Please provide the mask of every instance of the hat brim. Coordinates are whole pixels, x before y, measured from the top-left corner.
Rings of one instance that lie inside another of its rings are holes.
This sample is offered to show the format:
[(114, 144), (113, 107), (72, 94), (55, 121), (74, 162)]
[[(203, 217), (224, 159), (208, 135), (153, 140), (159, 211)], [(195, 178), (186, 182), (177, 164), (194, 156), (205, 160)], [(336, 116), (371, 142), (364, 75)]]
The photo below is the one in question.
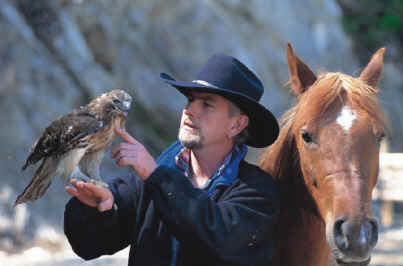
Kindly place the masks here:
[(277, 139), (279, 132), (279, 126), (276, 118), (271, 112), (262, 105), (246, 95), (241, 94), (218, 87), (205, 85), (193, 82), (178, 81), (166, 73), (161, 73), (160, 77), (167, 83), (179, 90), (182, 94), (187, 95), (193, 91), (200, 92), (212, 93), (220, 95), (228, 99), (239, 107), (249, 118), (249, 135), (246, 144), (252, 147), (258, 148), (262, 148), (272, 144)]

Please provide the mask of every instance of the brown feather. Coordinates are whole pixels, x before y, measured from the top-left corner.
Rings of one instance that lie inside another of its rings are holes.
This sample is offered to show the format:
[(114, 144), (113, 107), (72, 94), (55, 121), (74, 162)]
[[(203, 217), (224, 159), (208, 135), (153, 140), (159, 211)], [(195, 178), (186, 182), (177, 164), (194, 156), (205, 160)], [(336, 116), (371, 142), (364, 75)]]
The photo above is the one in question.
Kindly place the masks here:
[(44, 160), (40, 166), (36, 171), (33, 177), (28, 185), (24, 190), (17, 198), (14, 204), (15, 207), (18, 204), (23, 203), (29, 201), (33, 201), (38, 199), (43, 196), (46, 191), (50, 185), (53, 177), (52, 174), (56, 171), (55, 167), (57, 167), (57, 163), (53, 162), (53, 158), (49, 158)]
[(30, 165), (43, 160), (29, 184), (17, 198), (15, 205), (21, 203), (38, 199), (44, 194), (51, 183), (53, 177), (59, 175), (66, 180), (70, 180), (72, 172), (76, 169), (79, 164), (86, 174), (89, 174), (91, 178), (100, 179), (99, 172), (99, 166), (109, 145), (115, 137), (114, 128), (117, 126), (123, 127), (132, 102), (132, 97), (122, 90), (113, 90), (94, 99), (88, 105), (61, 117), (52, 122), (45, 130), (36, 143), (33, 149), (22, 168), (23, 171)]

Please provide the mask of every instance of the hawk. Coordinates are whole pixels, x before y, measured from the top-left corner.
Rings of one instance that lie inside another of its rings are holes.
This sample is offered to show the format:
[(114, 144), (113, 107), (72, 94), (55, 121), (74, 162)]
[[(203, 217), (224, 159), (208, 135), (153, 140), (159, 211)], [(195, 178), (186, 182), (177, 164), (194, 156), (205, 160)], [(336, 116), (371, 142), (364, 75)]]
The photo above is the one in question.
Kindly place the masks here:
[(42, 197), (52, 182), (53, 177), (59, 176), (67, 182), (69, 181), (73, 172), (79, 167), (82, 173), (101, 184), (106, 184), (101, 181), (100, 172), (100, 165), (109, 145), (115, 137), (114, 127), (119, 127), (124, 128), (127, 115), (132, 103), (132, 97), (126, 92), (122, 90), (114, 90), (105, 93), (91, 101), (88, 105), (58, 118), (49, 125), (34, 145), (33, 149), (22, 168), (23, 171), (30, 165), (35, 164), (42, 159), (41, 164), (35, 173), (28, 185), (15, 201), (15, 205), (29, 201), (33, 201)]

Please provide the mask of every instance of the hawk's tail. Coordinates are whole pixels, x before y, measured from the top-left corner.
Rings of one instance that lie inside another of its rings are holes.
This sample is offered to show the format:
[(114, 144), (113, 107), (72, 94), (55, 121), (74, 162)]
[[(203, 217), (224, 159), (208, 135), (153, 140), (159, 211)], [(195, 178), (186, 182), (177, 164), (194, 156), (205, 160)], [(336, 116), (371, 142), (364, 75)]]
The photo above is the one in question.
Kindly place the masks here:
[(34, 201), (42, 197), (47, 190), (50, 185), (52, 181), (53, 175), (55, 174), (53, 170), (49, 164), (52, 164), (45, 159), (35, 173), (33, 177), (28, 185), (24, 190), (17, 198), (13, 206), (19, 205), (18, 204), (30, 201)]

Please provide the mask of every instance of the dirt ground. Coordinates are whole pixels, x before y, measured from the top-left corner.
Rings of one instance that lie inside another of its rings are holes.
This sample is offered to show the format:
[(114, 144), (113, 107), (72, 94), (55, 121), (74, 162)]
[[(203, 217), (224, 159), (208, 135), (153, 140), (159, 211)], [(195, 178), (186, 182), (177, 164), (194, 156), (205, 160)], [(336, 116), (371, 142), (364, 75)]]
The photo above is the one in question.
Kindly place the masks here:
[[(62, 249), (56, 252), (52, 252), (45, 248), (39, 247), (34, 247), (24, 251), (24, 252), (10, 255), (0, 251), (0, 265), (5, 266), (77, 266), (118, 266), (127, 265), (128, 249), (123, 250), (111, 256), (104, 256), (92, 261), (85, 261), (76, 256), (70, 248), (67, 242), (63, 242)], [(401, 225), (397, 225), (382, 231), (376, 248), (373, 253), (371, 265), (374, 266), (403, 266), (403, 222)]]
[[(106, 256), (90, 261), (85, 261), (75, 255), (71, 249), (64, 235), (53, 232), (46, 232), (46, 235), (51, 236), (46, 243), (39, 244), (20, 253), (10, 254), (0, 251), (0, 265), (3, 266), (88, 266), (118, 266), (127, 265), (127, 261), (129, 249), (125, 249), (111, 256)], [(403, 214), (395, 216), (393, 225), (387, 228), (381, 228), (378, 243), (372, 255), (371, 266), (403, 266)]]

